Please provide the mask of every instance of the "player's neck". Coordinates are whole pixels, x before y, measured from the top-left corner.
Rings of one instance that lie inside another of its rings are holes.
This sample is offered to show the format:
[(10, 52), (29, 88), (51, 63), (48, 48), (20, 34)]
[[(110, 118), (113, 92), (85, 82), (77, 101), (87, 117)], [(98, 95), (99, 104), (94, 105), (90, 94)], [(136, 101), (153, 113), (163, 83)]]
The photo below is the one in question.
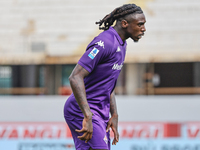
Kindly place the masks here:
[(114, 28), (121, 38), (123, 42), (125, 42), (127, 38), (126, 37), (124, 32), (122, 28), (116, 25), (112, 28)]

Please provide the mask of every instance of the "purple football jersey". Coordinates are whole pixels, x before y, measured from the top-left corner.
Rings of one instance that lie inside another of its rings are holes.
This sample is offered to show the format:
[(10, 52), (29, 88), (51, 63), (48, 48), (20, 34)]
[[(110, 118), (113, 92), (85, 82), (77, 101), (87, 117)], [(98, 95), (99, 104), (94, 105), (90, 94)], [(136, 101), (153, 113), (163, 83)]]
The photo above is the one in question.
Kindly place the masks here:
[[(93, 39), (93, 40), (87, 47), (86, 51), (77, 63), (91, 73), (84, 79), (87, 100), (91, 110), (94, 115), (100, 117), (105, 120), (106, 123), (109, 119), (110, 103), (110, 96), (115, 87), (119, 74), (124, 63), (125, 56), (126, 52), (126, 42), (123, 42), (118, 34), (112, 26), (109, 29), (103, 32)], [(64, 116), (69, 119), (78, 118), (82, 118), (83, 120), (83, 115), (77, 103), (73, 94), (68, 98), (68, 99), (65, 105)]]

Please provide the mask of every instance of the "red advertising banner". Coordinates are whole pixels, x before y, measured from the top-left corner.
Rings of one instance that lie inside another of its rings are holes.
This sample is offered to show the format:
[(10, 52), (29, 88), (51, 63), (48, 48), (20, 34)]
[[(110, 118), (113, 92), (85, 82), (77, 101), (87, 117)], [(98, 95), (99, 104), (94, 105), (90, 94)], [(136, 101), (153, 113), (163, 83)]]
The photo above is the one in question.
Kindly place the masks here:
[[(120, 138), (152, 138), (156, 139), (157, 138), (167, 138), (180, 137), (184, 135), (188, 138), (199, 138), (200, 140), (200, 122), (180, 123), (153, 123), (149, 122), (145, 123), (141, 122), (120, 122), (119, 125), (119, 130)], [(68, 138), (72, 138), (71, 133), (66, 123), (57, 122), (57, 123), (48, 122), (42, 123), (44, 122), (37, 122), (39, 123), (32, 122), (26, 123), (28, 122), (14, 123), (2, 123), (1, 121), (0, 126), (0, 139), (18, 139), (16, 138), (25, 139), (46, 138), (53, 139)], [(113, 137), (113, 133), (111, 131), (111, 137)]]
[[(119, 125), (119, 132), (120, 138), (159, 138), (163, 137), (164, 128), (164, 124), (162, 123), (143, 123), (127, 122), (120, 122)], [(112, 137), (112, 134), (111, 135)]]
[(46, 138), (52, 138), (56, 139), (63, 138), (72, 138), (71, 133), (66, 123), (27, 123), (21, 122), (23, 123), (0, 123), (0, 139), (6, 138), (7, 139), (16, 139), (20, 138), (21, 139), (25, 139)]

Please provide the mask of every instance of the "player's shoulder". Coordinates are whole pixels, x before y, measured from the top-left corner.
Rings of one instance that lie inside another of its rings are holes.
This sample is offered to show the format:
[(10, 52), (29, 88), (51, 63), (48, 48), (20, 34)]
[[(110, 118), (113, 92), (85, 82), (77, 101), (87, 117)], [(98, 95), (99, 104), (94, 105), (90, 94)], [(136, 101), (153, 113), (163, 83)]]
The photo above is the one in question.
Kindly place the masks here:
[(104, 31), (97, 36), (96, 38), (97, 44), (103, 45), (101, 44), (103, 44), (106, 49), (109, 49), (113, 47), (114, 39), (115, 41), (115, 36), (112, 31), (108, 30)]
[(102, 32), (91, 41), (87, 48), (87, 50), (94, 47), (101, 51), (108, 53), (106, 54), (112, 53), (113, 49), (115, 49), (116, 45), (117, 41), (116, 43), (115, 33), (112, 31), (115, 29), (111, 28)]

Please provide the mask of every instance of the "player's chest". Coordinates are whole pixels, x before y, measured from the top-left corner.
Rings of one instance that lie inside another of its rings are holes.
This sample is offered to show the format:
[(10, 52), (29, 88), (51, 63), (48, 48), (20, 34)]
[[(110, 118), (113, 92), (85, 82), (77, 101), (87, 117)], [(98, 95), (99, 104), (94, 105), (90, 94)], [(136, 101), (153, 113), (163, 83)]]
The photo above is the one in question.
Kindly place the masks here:
[(112, 56), (113, 54), (112, 58), (113, 60), (111, 61), (118, 62), (123, 62), (125, 58), (126, 52), (126, 47), (122, 46), (118, 45), (120, 46), (118, 46), (113, 49)]

